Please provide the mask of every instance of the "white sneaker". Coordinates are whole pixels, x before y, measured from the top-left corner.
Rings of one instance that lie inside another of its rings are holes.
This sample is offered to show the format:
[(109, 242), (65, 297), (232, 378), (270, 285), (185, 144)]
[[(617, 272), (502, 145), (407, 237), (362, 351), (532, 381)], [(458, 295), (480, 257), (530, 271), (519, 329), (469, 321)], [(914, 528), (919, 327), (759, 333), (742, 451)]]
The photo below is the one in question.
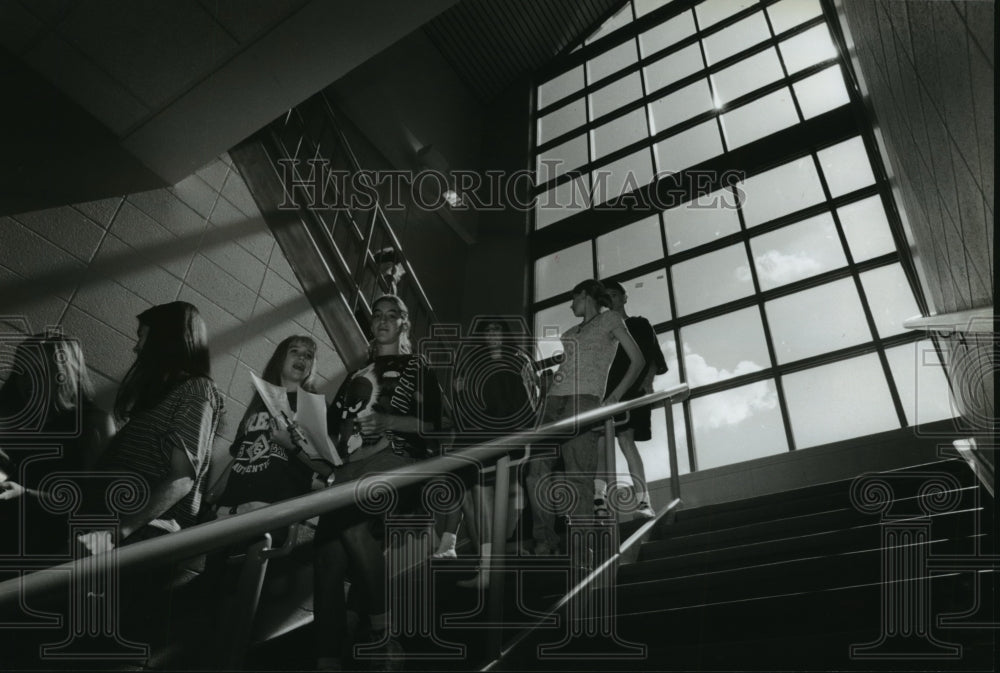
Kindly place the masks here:
[(639, 503), (638, 507), (635, 512), (636, 518), (655, 518), (656, 514), (655, 512), (648, 503), (643, 501)]
[(437, 559), (457, 559), (457, 551), (453, 548), (448, 548), (444, 549), (440, 549), (432, 554), (432, 558)]

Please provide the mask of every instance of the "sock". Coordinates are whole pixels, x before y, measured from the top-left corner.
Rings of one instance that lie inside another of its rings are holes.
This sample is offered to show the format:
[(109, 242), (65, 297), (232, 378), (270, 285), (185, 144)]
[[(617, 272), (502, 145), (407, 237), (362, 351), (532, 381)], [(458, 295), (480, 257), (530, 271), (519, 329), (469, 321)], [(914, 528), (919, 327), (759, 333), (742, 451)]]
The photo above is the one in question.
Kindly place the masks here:
[(595, 492), (594, 499), (597, 500), (604, 500), (606, 496), (607, 486), (607, 482), (603, 479), (594, 479)]
[(442, 536), (440, 544), (438, 548), (438, 553), (455, 549), (457, 540), (457, 537), (455, 533), (445, 532)]
[(491, 542), (487, 542), (480, 545), (480, 572), (488, 574), (491, 564), (492, 544)]

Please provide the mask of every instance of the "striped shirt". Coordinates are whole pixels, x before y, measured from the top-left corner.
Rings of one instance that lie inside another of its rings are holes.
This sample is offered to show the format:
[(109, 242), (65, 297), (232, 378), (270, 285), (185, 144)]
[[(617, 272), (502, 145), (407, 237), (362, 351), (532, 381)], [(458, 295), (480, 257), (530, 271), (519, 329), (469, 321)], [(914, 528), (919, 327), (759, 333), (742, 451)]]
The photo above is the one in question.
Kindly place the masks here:
[(197, 376), (177, 385), (155, 407), (134, 414), (113, 440), (102, 462), (102, 467), (132, 472), (145, 479), (151, 487), (169, 475), (171, 458), (170, 451), (177, 447), (183, 447), (194, 470), (194, 483), (190, 491), (176, 503), (151, 521), (150, 525), (172, 532), (196, 524), (208, 472), (214, 438), (223, 404), (222, 399), (211, 379)]

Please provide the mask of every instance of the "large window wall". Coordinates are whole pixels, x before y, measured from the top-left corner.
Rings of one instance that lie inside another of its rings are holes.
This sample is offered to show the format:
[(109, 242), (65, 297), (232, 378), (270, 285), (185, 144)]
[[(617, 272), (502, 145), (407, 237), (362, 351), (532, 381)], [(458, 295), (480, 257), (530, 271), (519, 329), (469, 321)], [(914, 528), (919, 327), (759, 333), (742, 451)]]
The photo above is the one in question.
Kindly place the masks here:
[[(627, 288), (629, 314), (646, 316), (654, 325), (671, 371), (655, 383), (658, 388), (682, 381), (692, 386), (691, 400), (675, 411), (679, 442), (687, 449), (681, 470), (703, 469), (951, 417), (947, 383), (932, 344), (903, 329), (902, 320), (925, 311), (902, 230), (860, 101), (841, 55), (841, 41), (829, 7), (817, 0), (704, 0), (630, 0), (595, 33), (538, 78), (533, 132), (537, 173), (534, 234), (533, 313), (538, 336), (553, 336), (577, 322), (569, 310), (569, 290), (583, 278), (616, 279)], [(655, 415), (654, 440), (644, 448), (660, 457), (646, 461), (652, 480), (665, 476), (663, 414)], [(557, 348), (542, 340), (539, 355), (546, 358)]]

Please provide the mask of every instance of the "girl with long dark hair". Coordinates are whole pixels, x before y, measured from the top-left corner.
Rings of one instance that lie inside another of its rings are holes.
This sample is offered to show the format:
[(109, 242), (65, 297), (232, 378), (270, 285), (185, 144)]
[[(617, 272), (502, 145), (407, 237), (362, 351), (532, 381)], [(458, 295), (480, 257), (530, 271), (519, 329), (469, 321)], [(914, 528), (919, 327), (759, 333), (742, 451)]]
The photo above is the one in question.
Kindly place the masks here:
[(95, 540), (93, 534), (83, 541), (94, 552), (113, 544), (120, 544), (180, 530), (197, 522), (214, 439), (224, 403), (212, 379), (206, 327), (196, 307), (186, 302), (177, 301), (151, 308), (138, 315), (136, 360), (125, 376), (115, 401), (115, 413), (124, 425), (98, 464), (102, 469), (131, 472), (145, 479), (149, 489), (147, 502), (140, 510), (120, 517), (117, 541)]

